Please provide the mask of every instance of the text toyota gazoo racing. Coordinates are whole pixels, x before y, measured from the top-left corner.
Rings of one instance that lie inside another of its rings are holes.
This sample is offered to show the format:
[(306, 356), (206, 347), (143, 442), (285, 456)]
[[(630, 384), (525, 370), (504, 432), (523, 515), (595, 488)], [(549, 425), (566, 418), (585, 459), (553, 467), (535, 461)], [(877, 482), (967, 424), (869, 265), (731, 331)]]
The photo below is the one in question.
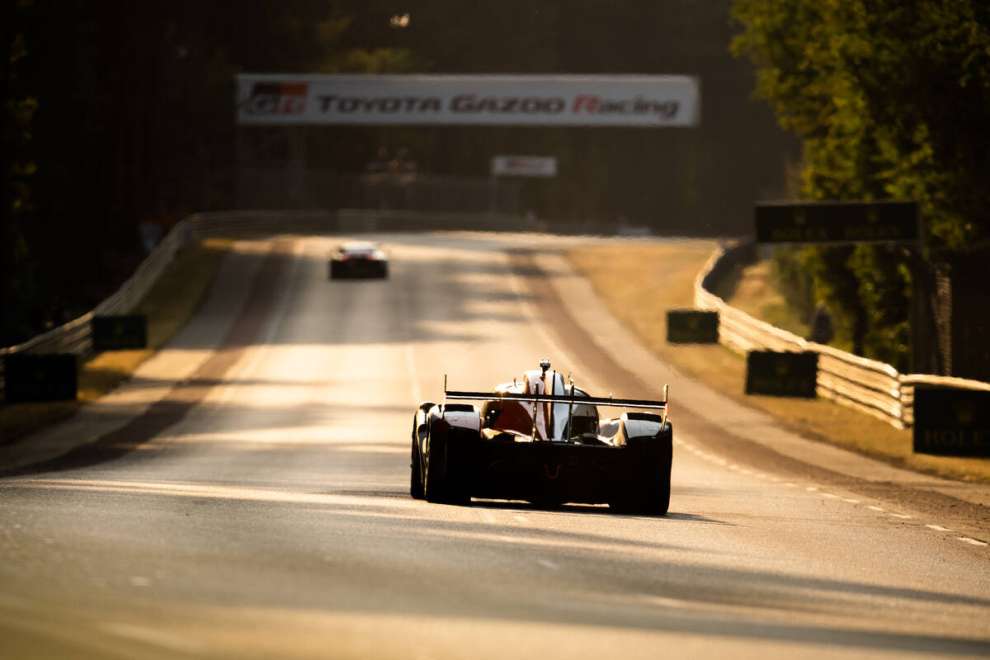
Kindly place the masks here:
[[(665, 514), (669, 507), (672, 454), (672, 428), (668, 418), (667, 386), (662, 401), (592, 397), (569, 382), (544, 359), (540, 369), (525, 372), (521, 378), (498, 386), (493, 393), (448, 391), (444, 385), (445, 403), (422, 403), (414, 416), (411, 452), (411, 496), (433, 502), (468, 503), (473, 498), (525, 500), (545, 507), (567, 503), (608, 503), (611, 508), (628, 513)], [(599, 406), (636, 409), (611, 419), (600, 419)], [(464, 401), (478, 401), (478, 406)]]
[(388, 278), (388, 258), (385, 252), (374, 242), (344, 242), (331, 255), (328, 268), (329, 279), (356, 278)]

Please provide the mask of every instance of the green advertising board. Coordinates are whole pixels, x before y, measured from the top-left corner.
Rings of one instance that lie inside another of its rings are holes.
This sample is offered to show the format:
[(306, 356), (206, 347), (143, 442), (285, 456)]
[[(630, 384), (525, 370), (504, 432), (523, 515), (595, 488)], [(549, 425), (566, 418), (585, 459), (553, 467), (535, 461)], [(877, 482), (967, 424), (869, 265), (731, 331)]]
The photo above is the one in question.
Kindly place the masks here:
[(142, 349), (147, 347), (147, 321), (144, 315), (107, 315), (94, 317), (91, 322), (93, 350), (98, 352), (116, 350)]
[(917, 204), (913, 202), (848, 202), (826, 201), (805, 203), (777, 202), (758, 203), (755, 208), (756, 237), (758, 243), (866, 243), (917, 242), (920, 238), (919, 218)]
[(672, 343), (718, 343), (719, 314), (715, 311), (686, 309), (672, 309), (667, 311), (667, 342)]
[(77, 395), (77, 357), (72, 354), (36, 354), (19, 353), (9, 355), (4, 358), (4, 372), (5, 400), (10, 403), (75, 400)]
[(750, 394), (812, 398), (816, 397), (818, 354), (814, 352), (796, 352), (750, 351), (747, 355), (747, 367), (745, 393)]
[(950, 388), (922, 387), (915, 387), (914, 408), (913, 447), (916, 453), (952, 455), (990, 456), (990, 392)]

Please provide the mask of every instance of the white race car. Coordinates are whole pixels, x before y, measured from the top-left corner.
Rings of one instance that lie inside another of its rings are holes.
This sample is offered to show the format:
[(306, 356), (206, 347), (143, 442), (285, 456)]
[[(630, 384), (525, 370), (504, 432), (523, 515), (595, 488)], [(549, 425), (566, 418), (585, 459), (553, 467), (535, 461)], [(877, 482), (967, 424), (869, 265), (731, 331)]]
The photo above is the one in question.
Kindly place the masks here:
[(328, 274), (330, 279), (359, 278), (376, 278), (383, 279), (388, 277), (389, 262), (386, 253), (375, 243), (364, 241), (353, 241), (341, 244), (332, 254), (329, 261)]

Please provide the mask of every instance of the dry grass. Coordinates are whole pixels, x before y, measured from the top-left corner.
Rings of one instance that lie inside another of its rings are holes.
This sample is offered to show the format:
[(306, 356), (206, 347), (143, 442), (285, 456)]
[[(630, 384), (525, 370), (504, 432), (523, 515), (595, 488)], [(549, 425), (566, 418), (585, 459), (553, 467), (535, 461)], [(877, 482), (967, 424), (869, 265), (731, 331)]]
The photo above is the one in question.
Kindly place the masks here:
[[(712, 241), (687, 241), (675, 244), (630, 246), (626, 245), (598, 245), (572, 249), (567, 256), (576, 269), (587, 278), (614, 315), (632, 329), (655, 354), (720, 392), (772, 415), (786, 428), (811, 438), (847, 448), (911, 469), (957, 479), (990, 482), (990, 463), (987, 459), (933, 456), (913, 453), (911, 432), (898, 430), (882, 421), (826, 400), (809, 400), (744, 395), (745, 362), (742, 357), (719, 345), (676, 345), (666, 343), (666, 309), (693, 306), (693, 280), (716, 246)], [(750, 282), (744, 287), (737, 287), (732, 302), (738, 304), (759, 315), (762, 307), (776, 300), (771, 278), (758, 270), (750, 273)]]
[(751, 315), (802, 337), (808, 336), (810, 329), (806, 320), (789, 305), (778, 289), (775, 270), (771, 261), (763, 260), (743, 268), (738, 281), (731, 296), (727, 301), (735, 307)]
[(147, 315), (149, 348), (145, 349), (106, 352), (89, 357), (79, 366), (78, 401), (32, 403), (0, 406), (0, 444), (11, 441), (71, 415), (85, 402), (95, 400), (114, 389), (133, 374), (135, 370), (182, 327), (194, 313), (214, 276), (224, 253), (230, 248), (231, 240), (209, 239), (183, 250), (134, 312)]

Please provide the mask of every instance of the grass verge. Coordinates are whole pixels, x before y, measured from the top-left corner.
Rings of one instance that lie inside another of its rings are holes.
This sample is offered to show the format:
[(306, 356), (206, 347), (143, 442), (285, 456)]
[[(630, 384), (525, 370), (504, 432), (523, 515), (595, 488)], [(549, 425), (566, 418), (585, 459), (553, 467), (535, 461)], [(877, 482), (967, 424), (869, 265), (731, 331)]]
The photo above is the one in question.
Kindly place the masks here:
[(137, 368), (181, 329), (197, 309), (214, 277), (222, 258), (233, 242), (225, 239), (208, 239), (183, 249), (134, 311), (148, 317), (148, 349), (115, 351), (97, 354), (83, 360), (79, 367), (78, 386), (78, 399), (74, 401), (29, 403), (0, 406), (0, 444), (8, 443), (71, 415), (83, 404), (105, 395), (131, 376)]
[(771, 261), (762, 260), (743, 268), (730, 296), (727, 300), (735, 307), (757, 318), (802, 337), (807, 337), (810, 332), (809, 324), (798, 312), (789, 305), (777, 287), (777, 274)]
[[(622, 321), (658, 356), (718, 391), (772, 415), (785, 427), (804, 436), (850, 449), (902, 467), (946, 477), (970, 481), (990, 482), (990, 459), (934, 456), (913, 453), (911, 431), (895, 429), (883, 421), (823, 399), (811, 400), (744, 395), (745, 359), (719, 345), (673, 345), (666, 342), (666, 309), (693, 307), (693, 281), (716, 246), (712, 241), (685, 241), (668, 244), (582, 246), (571, 250), (566, 255), (577, 271), (587, 278), (615, 317)], [(777, 299), (769, 277), (756, 271), (759, 286), (737, 287), (731, 302), (737, 305), (741, 290), (746, 311), (758, 317), (763, 307)]]

